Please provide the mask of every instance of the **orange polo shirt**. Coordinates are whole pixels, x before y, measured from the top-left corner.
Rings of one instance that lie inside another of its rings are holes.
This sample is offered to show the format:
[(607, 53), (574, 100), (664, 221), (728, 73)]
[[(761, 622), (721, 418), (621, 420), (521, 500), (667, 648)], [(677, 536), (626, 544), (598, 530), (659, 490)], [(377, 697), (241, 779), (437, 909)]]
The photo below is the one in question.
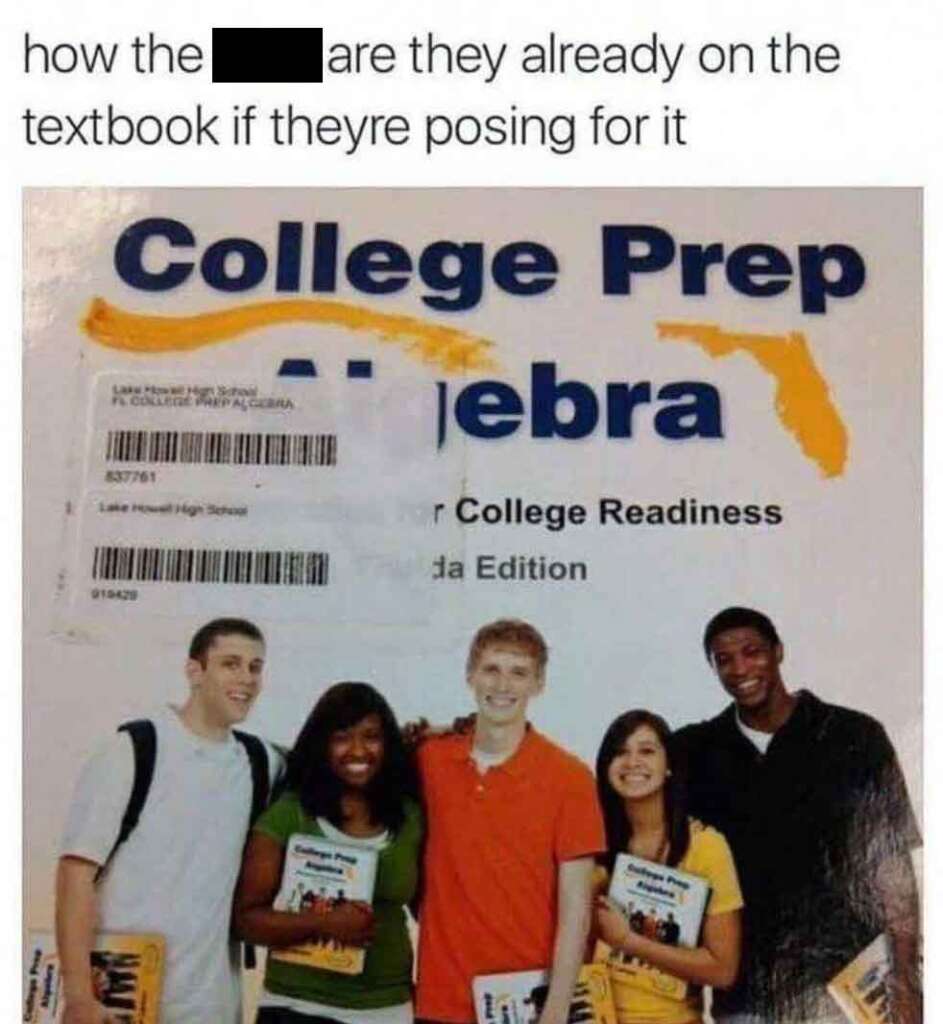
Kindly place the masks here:
[(551, 965), (556, 928), (558, 867), (562, 862), (595, 854), (605, 848), (604, 830), (592, 774), (584, 764), (530, 727), (513, 757), (481, 774), (471, 757), (472, 736), (451, 735), (427, 740), (420, 748), (419, 761), (427, 819), (423, 901), (421, 906), (416, 1017), (465, 1024), (475, 1021), (471, 982), (476, 975), (547, 967)]

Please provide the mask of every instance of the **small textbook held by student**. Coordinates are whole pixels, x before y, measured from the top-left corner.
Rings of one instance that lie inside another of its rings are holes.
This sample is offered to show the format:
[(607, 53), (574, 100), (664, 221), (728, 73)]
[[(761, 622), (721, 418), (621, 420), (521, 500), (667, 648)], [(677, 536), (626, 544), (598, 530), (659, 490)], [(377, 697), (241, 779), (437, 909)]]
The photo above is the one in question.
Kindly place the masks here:
[[(90, 956), (93, 987), (96, 1000), (118, 1021), (129, 1024), (159, 1024), (160, 993), (165, 959), (165, 943), (162, 936), (150, 934), (99, 933), (96, 937)], [(24, 1007), (22, 1019), (26, 1024), (55, 1024), (62, 1019), (64, 1004), (61, 969), (54, 936), (51, 931), (34, 931), (30, 933), (25, 966)]]
[[(473, 988), (477, 1024), (537, 1024), (548, 993), (549, 972), (545, 969), (478, 976), (474, 979)], [(568, 1020), (582, 1024), (616, 1024), (616, 1016), (607, 967), (602, 964), (587, 964), (582, 967), (573, 994)]]
[[(273, 905), (276, 910), (298, 913), (321, 906), (325, 910), (345, 901), (372, 902), (377, 866), (377, 852), (297, 833), (290, 837), (286, 850), (281, 886)], [(273, 958), (346, 974), (361, 974), (364, 966), (365, 950), (359, 947), (341, 945), (331, 938), (284, 948), (273, 948), (269, 954)]]
[[(624, 913), (633, 931), (664, 943), (692, 948), (697, 946), (705, 911), (710, 893), (710, 886), (704, 878), (664, 865), (648, 861), (628, 853), (621, 853), (616, 856), (608, 894)], [(628, 984), (678, 1000), (685, 1000), (689, 983), (648, 964), (636, 957), (629, 957), (599, 941), (596, 946), (594, 960), (608, 962), (610, 970)]]
[(886, 934), (882, 933), (876, 938), (828, 983), (827, 989), (851, 1024), (892, 1024), (890, 991), (888, 985), (888, 977), (891, 967), (891, 956)]

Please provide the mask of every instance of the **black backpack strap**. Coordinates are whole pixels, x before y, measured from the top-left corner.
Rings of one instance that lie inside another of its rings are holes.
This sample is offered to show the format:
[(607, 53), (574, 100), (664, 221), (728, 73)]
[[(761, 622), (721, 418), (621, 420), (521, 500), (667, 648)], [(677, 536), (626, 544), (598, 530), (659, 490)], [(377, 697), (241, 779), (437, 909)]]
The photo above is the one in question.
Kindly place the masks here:
[(250, 825), (258, 818), (268, 805), (270, 787), (268, 758), (264, 743), (257, 736), (237, 730), (233, 730), (234, 737), (242, 744), (250, 763), (252, 786), (252, 797)]
[[(269, 803), (270, 787), (268, 758), (264, 743), (254, 735), (233, 729), (233, 736), (242, 744), (250, 763), (252, 786), (252, 801), (250, 819), (250, 826), (258, 818)], [(245, 943), (243, 947), (243, 962), (247, 970), (255, 969), (257, 963), (254, 944)]]
[(269, 804), (273, 803), (281, 797), (287, 788), (288, 778), (287, 764), (291, 753), (290, 749), (282, 745), (276, 743), (270, 742), (270, 746), (274, 749), (278, 757), (280, 764), (276, 769), (277, 775), (270, 787)]
[(117, 838), (103, 865), (98, 870), (95, 877), (96, 883), (102, 877), (120, 847), (129, 837), (138, 823), (141, 812), (145, 804), (153, 778), (156, 761), (157, 743), (156, 731), (152, 721), (144, 719), (127, 722), (121, 725), (117, 731), (127, 733), (132, 744), (134, 759), (134, 777), (131, 793), (121, 821)]

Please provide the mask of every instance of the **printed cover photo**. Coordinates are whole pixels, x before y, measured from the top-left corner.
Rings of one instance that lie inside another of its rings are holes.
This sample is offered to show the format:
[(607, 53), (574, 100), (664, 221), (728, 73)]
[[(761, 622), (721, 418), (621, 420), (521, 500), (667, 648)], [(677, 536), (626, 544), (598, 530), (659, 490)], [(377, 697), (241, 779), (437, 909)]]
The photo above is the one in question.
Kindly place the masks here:
[[(238, 1024), (300, 983), (314, 1004), (365, 1008), (409, 1002), (415, 956), (418, 1017), (473, 1020), (473, 977), (552, 967), (561, 864), (632, 853), (705, 881), (743, 928), (735, 981), (720, 970), (709, 1001), (682, 954), (673, 1013), (747, 1015), (800, 1024), (838, 1012), (828, 985), (882, 934), (890, 951), (887, 986), (901, 1024), (919, 1019), (922, 699), (922, 195), (915, 189), (74, 189), (28, 189), (24, 196), (25, 493), (24, 912), (26, 929), (51, 931), (56, 922), (90, 896), (105, 931), (159, 933), (167, 943), (161, 1001), (163, 1024)], [(320, 830), (320, 821), (382, 839), (363, 971), (350, 975), (265, 959), (250, 971), (230, 937), (233, 900), (245, 945), (262, 951), (298, 925), (273, 917), (291, 833)], [(520, 740), (507, 765), (476, 748), (482, 728)], [(128, 740), (134, 722), (152, 723), (149, 757)], [(369, 987), (378, 955), (396, 978), (382, 994)], [(677, 917), (648, 925), (651, 940), (671, 946)], [(709, 904), (694, 949), (717, 938)], [(658, 818), (657, 836), (640, 837), (642, 804)], [(88, 928), (64, 954), (75, 962), (89, 942)], [(420, 735), (416, 760), (395, 737)], [(453, 920), (482, 956), (465, 956)]]

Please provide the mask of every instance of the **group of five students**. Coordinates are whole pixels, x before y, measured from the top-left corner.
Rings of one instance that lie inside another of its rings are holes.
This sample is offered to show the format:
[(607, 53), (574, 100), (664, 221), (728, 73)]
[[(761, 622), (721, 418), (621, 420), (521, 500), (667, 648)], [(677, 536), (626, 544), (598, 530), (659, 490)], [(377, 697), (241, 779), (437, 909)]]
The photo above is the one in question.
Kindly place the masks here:
[[(678, 744), (661, 718), (647, 711), (628, 711), (610, 724), (599, 750), (595, 774), (527, 723), (527, 705), (544, 687), (548, 648), (537, 629), (523, 621), (504, 619), (480, 628), (469, 649), (465, 675), (477, 708), (471, 724), (407, 744), (385, 699), (367, 683), (334, 684), (316, 703), (288, 756), (283, 793), (254, 823), (241, 862), (216, 871), (215, 892), (234, 894), (232, 933), (247, 942), (276, 947), (322, 938), (366, 947), (363, 973), (344, 975), (269, 958), (257, 1019), (260, 1024), (472, 1024), (474, 976), (549, 967), (549, 987), (539, 1024), (563, 1024), (590, 935), (691, 983), (683, 1002), (613, 981), (620, 1024), (692, 1024), (703, 1019), (702, 987), (741, 988), (742, 898), (733, 854), (721, 833), (688, 813), (685, 767), (697, 743)], [(139, 846), (155, 841), (147, 823), (169, 810), (147, 802), (139, 827), (112, 860), (106, 843), (83, 840), (79, 819), (95, 801), (93, 780), (84, 779), (83, 812), (72, 811), (60, 866), (57, 925), (66, 986), (66, 1024), (101, 1024), (109, 1019), (87, 986), (87, 957), (95, 922), (114, 930), (161, 930), (108, 900), (124, 873), (176, 903), (181, 893), (158, 873), (142, 881)], [(188, 660), (191, 696), (180, 712), (168, 712), (199, 741), (227, 745), (229, 728), (244, 719), (259, 687), (264, 644), (258, 629), (242, 620), (217, 620), (204, 628), (211, 636)], [(616, 854), (624, 851), (701, 876), (711, 889), (698, 947), (686, 948), (634, 932), (623, 913), (603, 895)], [(792, 700), (777, 672), (782, 650), (769, 619), (749, 609), (727, 609), (709, 624), (704, 645), (734, 703), (738, 722), (747, 729)], [(377, 878), (372, 904), (350, 901), (295, 913), (274, 910), (288, 839), (297, 832), (377, 851)], [(231, 1024), (239, 1014), (231, 961), (215, 994), (194, 981), (192, 960), (198, 946), (177, 921), (156, 915), (169, 941), (162, 1020), (167, 1024)], [(126, 767), (108, 807), (98, 814), (103, 838), (129, 789)], [(899, 1022), (916, 1022), (908, 971), (901, 969)], [(405, 908), (418, 909), (419, 939), (414, 1008), (412, 951)], [(730, 1022), (789, 1020), (774, 1008), (756, 1013), (755, 1001), (744, 1014), (734, 1006)], [(180, 839), (191, 834), (189, 856), (199, 856), (200, 827), (186, 818), (172, 826)], [(159, 761), (155, 781), (171, 773), (169, 739), (166, 768)], [(274, 775), (278, 754), (267, 752)]]

